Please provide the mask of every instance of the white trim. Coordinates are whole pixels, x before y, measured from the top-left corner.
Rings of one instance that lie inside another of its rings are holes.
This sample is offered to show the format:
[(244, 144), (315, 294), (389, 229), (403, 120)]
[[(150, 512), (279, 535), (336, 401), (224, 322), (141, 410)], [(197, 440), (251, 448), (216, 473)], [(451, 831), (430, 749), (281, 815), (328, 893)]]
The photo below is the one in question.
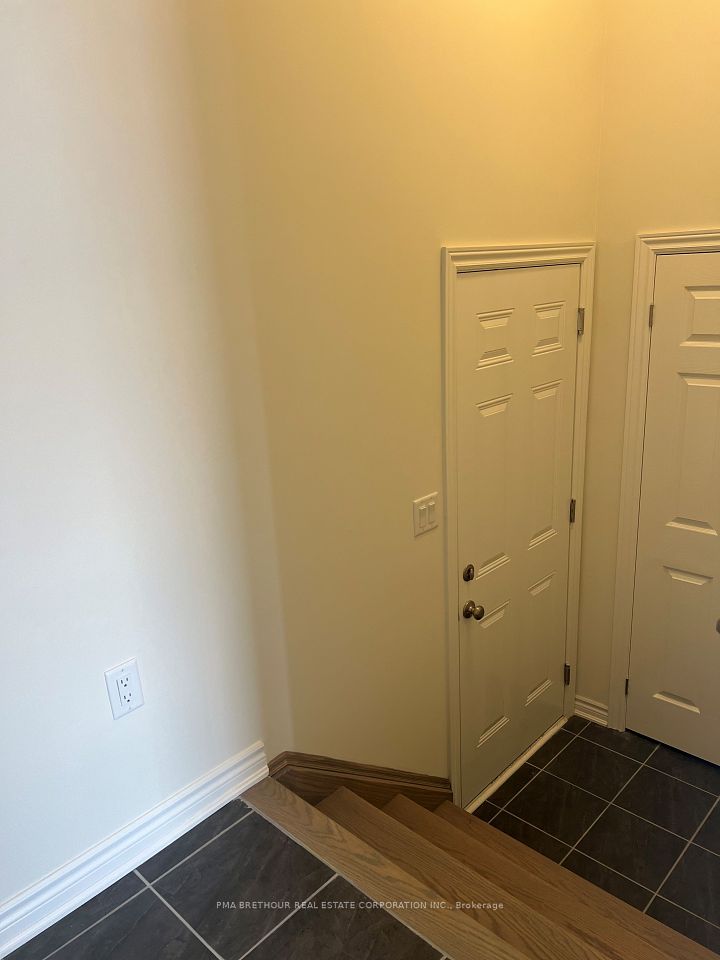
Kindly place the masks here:
[(575, 714), (583, 718), (604, 726), (608, 725), (608, 706), (596, 700), (579, 695), (575, 697)]
[(269, 774), (263, 744), (258, 741), (193, 782), (93, 847), (76, 857), (0, 906), (0, 957), (12, 951), (93, 897), (175, 840), (191, 828)]
[(493, 794), (522, 766), (560, 729), (567, 723), (567, 718), (563, 716), (542, 736), (536, 741), (473, 800), (464, 807), (466, 812), (472, 813), (486, 800)]
[(648, 380), (651, 333), (648, 320), (650, 306), (653, 302), (657, 256), (720, 251), (720, 230), (639, 235), (636, 241), (627, 384), (614, 603), (608, 719), (608, 726), (624, 731), (626, 719), (625, 681), (629, 674), (633, 603), (642, 470), (646, 399)]
[(445, 587), (449, 682), (449, 698), (450, 774), (455, 802), (460, 804), (462, 795), (460, 737), (459, 651), (458, 592), (459, 575), (457, 551), (458, 506), (457, 501), (456, 373), (454, 366), (453, 292), (458, 275), (470, 272), (523, 267), (565, 264), (578, 264), (580, 268), (579, 306), (585, 310), (585, 328), (577, 343), (574, 433), (572, 473), (572, 495), (576, 501), (576, 521), (570, 528), (566, 658), (571, 667), (571, 683), (565, 690), (564, 713), (567, 718), (574, 712), (577, 655), (580, 560), (582, 532), (585, 455), (591, 344), (595, 247), (592, 242), (486, 247), (444, 247), (442, 251), (443, 356), (444, 372), (444, 436), (446, 580)]

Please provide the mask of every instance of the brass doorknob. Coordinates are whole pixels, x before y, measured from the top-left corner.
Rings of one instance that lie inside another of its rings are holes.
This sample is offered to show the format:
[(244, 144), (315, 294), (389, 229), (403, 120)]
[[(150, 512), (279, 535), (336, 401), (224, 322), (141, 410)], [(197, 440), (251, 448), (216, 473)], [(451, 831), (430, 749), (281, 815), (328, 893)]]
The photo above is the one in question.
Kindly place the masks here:
[(474, 618), (474, 619), (479, 621), (484, 617), (485, 611), (483, 605), (477, 605), (473, 600), (468, 600), (464, 605), (462, 611), (463, 618), (468, 619)]

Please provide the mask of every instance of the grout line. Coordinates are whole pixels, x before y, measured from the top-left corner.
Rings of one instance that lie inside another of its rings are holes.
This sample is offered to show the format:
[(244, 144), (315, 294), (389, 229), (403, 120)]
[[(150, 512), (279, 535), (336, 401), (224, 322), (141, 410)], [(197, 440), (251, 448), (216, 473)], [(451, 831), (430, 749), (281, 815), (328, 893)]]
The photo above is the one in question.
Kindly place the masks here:
[(613, 803), (613, 801), (639, 771), (639, 768), (633, 772), (628, 779), (629, 780), (624, 781), (619, 791), (614, 795), (613, 800), (608, 801), (608, 798), (600, 795), (592, 791), (556, 774), (549, 770), (544, 770), (543, 772), (556, 779), (575, 787), (593, 797), (607, 803)]
[[(505, 811), (506, 807), (527, 787), (536, 779), (540, 772), (544, 771), (548, 765), (568, 747), (579, 736), (579, 732), (574, 734), (570, 734), (570, 731), (566, 731), (572, 738), (555, 754), (549, 759), (543, 767), (536, 768), (533, 764), (528, 761), (528, 765), (532, 766), (536, 771), (527, 783), (525, 784), (504, 803), (488, 822), (491, 823), (500, 812)], [(558, 730), (558, 733), (566, 728), (563, 727)], [(487, 799), (492, 803), (492, 796)], [(499, 806), (498, 804), (494, 804), (495, 806)], [(584, 731), (585, 727), (582, 728)]]
[(332, 882), (340, 876), (335, 873), (288, 914), (240, 957), (239, 960), (245, 960), (256, 948), (273, 934), (320, 892)]
[(658, 893), (654, 899), (661, 900), (679, 909), (693, 917), (700, 920), (714, 928), (720, 930), (720, 925), (712, 922), (706, 918), (671, 900), (666, 897), (664, 897)]
[[(720, 802), (720, 797), (705, 789), (649, 765), (649, 762), (661, 745), (658, 742), (642, 763), (628, 756), (596, 742), (582, 735), (590, 723), (572, 736), (571, 740), (541, 768), (537, 768), (537, 771), (530, 780), (501, 806), (493, 802), (490, 796), (486, 802), (498, 808), (487, 823), (491, 823), (503, 811), (523, 823), (561, 843), (566, 842), (513, 813), (505, 808), (543, 771), (558, 779), (582, 790), (583, 788), (548, 771), (547, 767), (578, 737), (597, 746), (638, 763), (638, 767), (610, 801), (606, 802), (606, 806), (578, 840), (568, 851), (559, 862), (561, 866), (572, 852), (576, 851), (581, 855), (652, 894), (651, 898), (642, 912), (646, 913), (656, 898), (662, 900), (719, 930), (720, 925), (715, 924), (698, 914), (663, 896), (659, 892), (691, 844), (696, 847), (716, 856), (720, 856), (718, 853), (693, 842), (695, 838)], [(601, 817), (613, 805), (645, 822), (685, 841), (685, 846), (672, 866), (655, 891), (582, 851), (577, 850), (578, 845)], [(614, 802), (642, 768), (647, 767), (652, 770), (715, 798), (715, 802), (711, 806), (705, 816), (689, 839), (678, 834), (619, 805)], [(585, 792), (597, 797), (597, 795), (585, 790)], [(534, 766), (530, 760), (527, 764)]]
[[(146, 892), (144, 886), (111, 910), (60, 945), (47, 954), (43, 956), (43, 960), (48, 960), (60, 951), (119, 910), (140, 895)], [(47, 931), (42, 931), (38, 936)], [(77, 908), (81, 909), (84, 904)], [(46, 930), (52, 929), (53, 925)]]
[[(630, 877), (613, 867), (611, 867), (594, 857), (583, 851), (578, 850), (577, 853), (586, 858), (596, 863), (604, 868), (641, 888), (654, 895), (657, 895), (661, 899), (678, 907), (706, 922), (711, 923), (711, 921), (709, 921), (697, 914), (693, 913), (685, 907), (683, 907), (666, 897), (659, 895), (651, 888)], [(508, 815), (529, 826), (535, 830), (566, 846), (570, 845), (556, 836), (515, 814), (510, 811), (505, 811)], [(718, 854), (713, 851), (703, 847), (696, 843), (692, 843), (692, 845), (701, 849), (708, 853), (712, 854), (715, 856), (720, 856), (720, 854)], [(664, 830), (666, 828), (663, 828), (651, 821), (645, 821), (650, 824)], [(569, 850), (560, 863), (562, 863), (570, 854), (574, 850)], [(676, 834), (672, 834), (673, 836), (677, 836), (681, 839), (687, 841), (687, 838), (686, 838)], [(623, 811), (629, 813), (630, 813), (634, 816), (638, 816), (636, 814), (632, 814), (632, 811)], [(498, 808), (498, 813), (505, 808)], [(608, 806), (614, 806), (611, 802)], [(709, 817), (711, 811), (707, 812)], [(496, 803), (492, 805), (497, 807)], [(493, 801), (485, 801), (491, 803)], [(645, 819), (639, 817), (637, 819)], [(618, 809), (625, 809), (619, 807)]]
[[(668, 828), (633, 811), (611, 801), (610, 805), (639, 819), (684, 841), (688, 840), (687, 836), (684, 836), (673, 831)], [(717, 802), (717, 798), (710, 809), (711, 811)]]
[[(142, 875), (139, 874), (137, 869), (130, 871), (136, 874), (143, 883), (143, 887), (102, 916), (84, 928), (47, 954), (43, 955), (42, 960), (49, 960), (65, 947), (93, 928), (116, 912), (136, 897), (145, 892), (146, 888), (149, 884)], [(156, 879), (156, 882), (164, 877), (179, 865), (183, 863), (218, 837), (225, 833), (252, 813), (253, 809), (248, 809), (248, 812), (241, 817), (239, 819), (212, 838), (192, 853), (180, 861), (167, 871)], [(111, 884), (99, 893), (103, 893), (114, 884)], [(79, 910), (87, 904), (82, 904), (75, 909)], [(35, 936), (38, 936), (47, 931), (43, 930)], [(56, 923), (60, 922), (66, 917), (61, 917)], [(52, 929), (53, 924), (46, 930)]]
[[(718, 793), (708, 790), (690, 782), (651, 765), (648, 768), (671, 779), (675, 780), (695, 789), (714, 797), (718, 797)], [(603, 744), (598, 743), (588, 737), (583, 736), (582, 732), (577, 735), (584, 740), (615, 754), (640, 763), (641, 761), (637, 759)], [(653, 755), (656, 749), (663, 744), (657, 743), (655, 747), (648, 756), (648, 758)]]
[[(486, 821), (491, 823), (494, 818), (501, 812), (505, 810), (508, 805), (535, 779), (540, 772), (544, 772), (556, 779), (560, 781), (576, 788), (610, 805), (614, 805), (614, 801), (639, 771), (640, 768), (646, 764), (646, 763), (658, 748), (659, 744), (656, 745), (648, 756), (645, 761), (641, 762), (632, 758), (628, 757), (624, 754), (617, 754), (639, 765), (638, 767), (624, 783), (620, 789), (610, 801), (607, 800), (607, 797), (603, 797), (567, 779), (560, 776), (548, 769), (548, 768), (562, 752), (570, 747), (572, 741), (582, 736), (582, 731), (572, 736), (572, 740), (570, 741), (549, 760), (547, 762), (543, 767), (537, 769), (537, 771), (531, 779), (507, 801), (505, 805), (501, 806), (493, 816), (490, 821)], [(685, 840), (687, 838), (675, 833), (659, 824), (654, 823), (654, 821), (648, 820), (640, 815), (621, 806), (617, 805), (619, 809), (622, 809), (636, 817), (671, 834)], [(599, 744), (594, 744), (603, 749), (608, 749)], [(534, 766), (531, 761), (527, 761), (528, 765)], [(492, 797), (490, 797), (487, 802), (493, 803), (492, 801)], [(585, 738), (586, 742), (594, 743), (594, 741), (590, 741)], [(617, 753), (617, 751), (611, 751), (609, 752)], [(500, 806), (497, 804), (492, 804), (495, 806)], [(507, 811), (508, 813), (512, 813), (512, 811)], [(526, 823), (530, 821), (522, 821)], [(534, 826), (532, 823), (528, 825)], [(656, 771), (661, 773), (663, 771)]]
[(703, 846), (703, 845), (696, 842), (691, 841), (693, 846), (704, 851), (704, 852), (712, 854), (716, 857), (720, 857), (720, 853)]
[(720, 797), (718, 797), (713, 804), (692, 835), (689, 839), (663, 879), (659, 885), (656, 892), (648, 903), (643, 912), (646, 913), (649, 908), (677, 865), (685, 854), (691, 844), (693, 839), (700, 831), (717, 806), (720, 801)]
[[(651, 888), (626, 875), (620, 871), (613, 867), (611, 867), (594, 857), (582, 851), (575, 851), (578, 855), (594, 862), (611, 872), (644, 890), (650, 894), (654, 894), (655, 891)], [(598, 886), (598, 884), (593, 885)]]
[[(357, 881), (349, 878), (339, 871), (312, 848), (308, 846), (306, 841), (302, 841), (290, 835), (287, 831), (272, 820), (270, 814), (253, 807), (253, 812), (279, 832), (306, 851), (315, 859), (333, 871), (339, 877), (358, 890), (375, 903), (377, 903), (372, 896), (364, 891)], [(405, 919), (389, 910), (381, 908), (403, 926), (414, 933), (418, 938), (427, 943), (439, 953), (441, 948), (413, 926), (408, 923)], [(332, 823), (336, 823), (331, 818), (327, 818)], [(402, 914), (403, 910), (398, 912)]]
[[(634, 884), (652, 894), (654, 890), (635, 880), (613, 867), (611, 867), (594, 857), (583, 851), (575, 851), (580, 855), (594, 862), (613, 873)], [(569, 844), (547, 831), (542, 829), (513, 813), (506, 811), (508, 815), (529, 826), (535, 830), (566, 846), (570, 846)], [(571, 850), (563, 857), (563, 861), (570, 854)], [(527, 843), (522, 845), (530, 846)], [(522, 840), (517, 842), (523, 843)], [(597, 884), (592, 885), (597, 886)]]
[[(506, 812), (508, 816), (518, 820), (518, 821), (531, 827), (535, 830), (545, 835), (564, 846), (569, 847), (569, 844), (565, 841), (560, 840), (558, 837), (520, 817), (508, 810), (504, 810), (501, 812)], [(516, 842), (523, 843), (523, 841), (519, 840)], [(529, 846), (529, 844), (524, 844), (522, 845)], [(509, 833), (508, 836), (512, 836)]]
[[(651, 888), (630, 877), (613, 867), (611, 867), (594, 857), (583, 851), (576, 851), (579, 855), (596, 863), (611, 872), (644, 890), (649, 893), (666, 902), (685, 911), (695, 917), (720, 929), (720, 925), (713, 924), (712, 922), (701, 916), (692, 912), (688, 908), (676, 903), (668, 898), (659, 894)], [(569, 846), (563, 840), (550, 833), (509, 811), (506, 811), (508, 815), (527, 825), (560, 843)], [(567, 857), (573, 851), (569, 851), (567, 855), (563, 858), (563, 862)], [(705, 850), (709, 853), (713, 853), (713, 851)], [(598, 884), (593, 883), (593, 886), (598, 886)], [(692, 845), (698, 847), (696, 843)], [(704, 850), (707, 848), (699, 848)]]
[(225, 960), (222, 956), (197, 932), (165, 898), (146, 881), (144, 877), (135, 870), (135, 874), (141, 879), (146, 886), (175, 916), (212, 954), (218, 960)]
[[(150, 885), (157, 883), (180, 866), (192, 858), (197, 854), (236, 826), (241, 822), (251, 815), (254, 811), (250, 809), (247, 813), (215, 835), (160, 875), (152, 880), (147, 880), (144, 876), (140, 875), (144, 881)], [(139, 872), (139, 866), (135, 872)], [(159, 853), (163, 853), (162, 849)]]
[(563, 858), (560, 862), (561, 866), (569, 855), (577, 848), (579, 844), (613, 803), (632, 780), (646, 764), (649, 759), (654, 755), (659, 745), (656, 746), (646, 759), (633, 773), (630, 777), (620, 788), (615, 795), (606, 805), (594, 820), (590, 824)]
[[(536, 778), (539, 773), (543, 772), (561, 782), (569, 785), (607, 804), (607, 807), (612, 806), (639, 819), (686, 842), (687, 837), (679, 834), (660, 824), (641, 815), (636, 812), (614, 802), (624, 790), (630, 782), (639, 772), (642, 767), (645, 766), (645, 762), (632, 761), (640, 765), (622, 785), (614, 796), (609, 802), (607, 798), (595, 793), (580, 785), (558, 775), (547, 768), (547, 766), (553, 762), (557, 756), (570, 746), (569, 743), (551, 759), (546, 766), (542, 768), (538, 768), (536, 774), (515, 794), (511, 797), (503, 807), (499, 807), (497, 811), (487, 823), (491, 823), (500, 812), (504, 811), (507, 806)], [(498, 808), (498, 804), (492, 804), (491, 798), (487, 801)], [(522, 821), (528, 823), (532, 826), (535, 825), (527, 821)], [(507, 810), (507, 812), (512, 814), (512, 811)], [(518, 819), (524, 819), (518, 816)], [(660, 745), (658, 744), (655, 749)]]

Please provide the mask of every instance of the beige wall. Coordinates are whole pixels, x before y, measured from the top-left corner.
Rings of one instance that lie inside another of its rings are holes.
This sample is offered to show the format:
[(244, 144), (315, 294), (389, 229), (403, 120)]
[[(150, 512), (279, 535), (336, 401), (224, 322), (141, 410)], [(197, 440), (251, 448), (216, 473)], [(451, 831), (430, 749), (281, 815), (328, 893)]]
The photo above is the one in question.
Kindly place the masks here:
[[(3, 5), (0, 14), (0, 102), (3, 136), (0, 233), (2, 349), (3, 511), (3, 655), (13, 685), (3, 701), (3, 725), (15, 731), (1, 758), (14, 777), (0, 797), (2, 832), (0, 899), (97, 841), (259, 736), (272, 754), (291, 748), (446, 775), (448, 768), (442, 529), (413, 540), (410, 501), (442, 486), (439, 251), (442, 244), (588, 239), (596, 235), (600, 168), (598, 293), (591, 392), (579, 693), (606, 703), (633, 238), (636, 231), (716, 225), (720, 219), (720, 140), (714, 132), (720, 87), (715, 0), (675, 3), (640, 0), (459, 0), (452, 6), (399, 0), (219, 2), (142, 0), (29, 0)], [(113, 724), (101, 680), (104, 669), (133, 654), (141, 658), (147, 705), (131, 718)], [(604, 28), (608, 28), (603, 143), (600, 149), (600, 95)], [(78, 797), (72, 818), (46, 796)], [(131, 762), (135, 779), (129, 791), (118, 754)]]
[[(599, 33), (597, 0), (458, 2), (451, 17), (435, 3), (214, 3), (143, 0), (29, 0), (0, 10), (1, 205), (0, 254), (2, 489), (3, 730), (1, 767), (8, 772), (0, 798), (0, 902), (102, 839), (260, 737), (271, 755), (292, 748), (442, 774), (448, 771), (442, 529), (415, 542), (411, 532), (411, 500), (441, 487), (439, 253), (442, 243), (587, 238), (595, 232)], [(139, 659), (147, 704), (128, 718), (112, 721), (102, 671), (133, 655)]]
[(717, 48), (720, 13), (717, 0), (689, 0), (680, 4), (666, 0), (614, 0), (607, 4), (607, 34), (596, 307), (592, 365), (581, 599), (581, 629), (578, 692), (607, 705), (627, 355), (635, 235), (639, 233), (720, 226), (720, 59)]
[(265, 0), (261, 3), (232, 3), (235, 103), (226, 120), (236, 125), (242, 158), (235, 171), (247, 237), (248, 303), (255, 319), (267, 428), (279, 590), (291, 682), (291, 710), (295, 749), (446, 775), (448, 768), (442, 529), (414, 541), (410, 521), (412, 498), (442, 488), (441, 413), (440, 248), (442, 244), (587, 239), (595, 235), (599, 108), (600, 4), (589, 0), (495, 0), (436, 3)]
[[(272, 526), (256, 353), (252, 346), (229, 367), (225, 319), (232, 305), (219, 278), (215, 245), (222, 241), (199, 109), (194, 29), (180, 4), (137, 0), (30, 1), (0, 5), (0, 325), (0, 530), (0, 593), (3, 693), (0, 703), (0, 902), (84, 851), (263, 736), (275, 748), (289, 737), (282, 656), (273, 645), (277, 621), (263, 591), (274, 594), (272, 575), (258, 559), (256, 547)], [(142, 710), (113, 722), (102, 672), (133, 655), (139, 659), (146, 703)], [(266, 670), (276, 678), (272, 694), (262, 695)]]

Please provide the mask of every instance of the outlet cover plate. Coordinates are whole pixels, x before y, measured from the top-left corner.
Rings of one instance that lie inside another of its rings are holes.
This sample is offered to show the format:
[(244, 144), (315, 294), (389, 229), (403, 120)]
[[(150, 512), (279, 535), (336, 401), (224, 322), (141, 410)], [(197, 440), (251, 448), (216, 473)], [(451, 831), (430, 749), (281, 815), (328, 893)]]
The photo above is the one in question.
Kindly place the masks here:
[(127, 715), (142, 706), (144, 702), (137, 660), (131, 659), (105, 672), (105, 681), (114, 719)]

